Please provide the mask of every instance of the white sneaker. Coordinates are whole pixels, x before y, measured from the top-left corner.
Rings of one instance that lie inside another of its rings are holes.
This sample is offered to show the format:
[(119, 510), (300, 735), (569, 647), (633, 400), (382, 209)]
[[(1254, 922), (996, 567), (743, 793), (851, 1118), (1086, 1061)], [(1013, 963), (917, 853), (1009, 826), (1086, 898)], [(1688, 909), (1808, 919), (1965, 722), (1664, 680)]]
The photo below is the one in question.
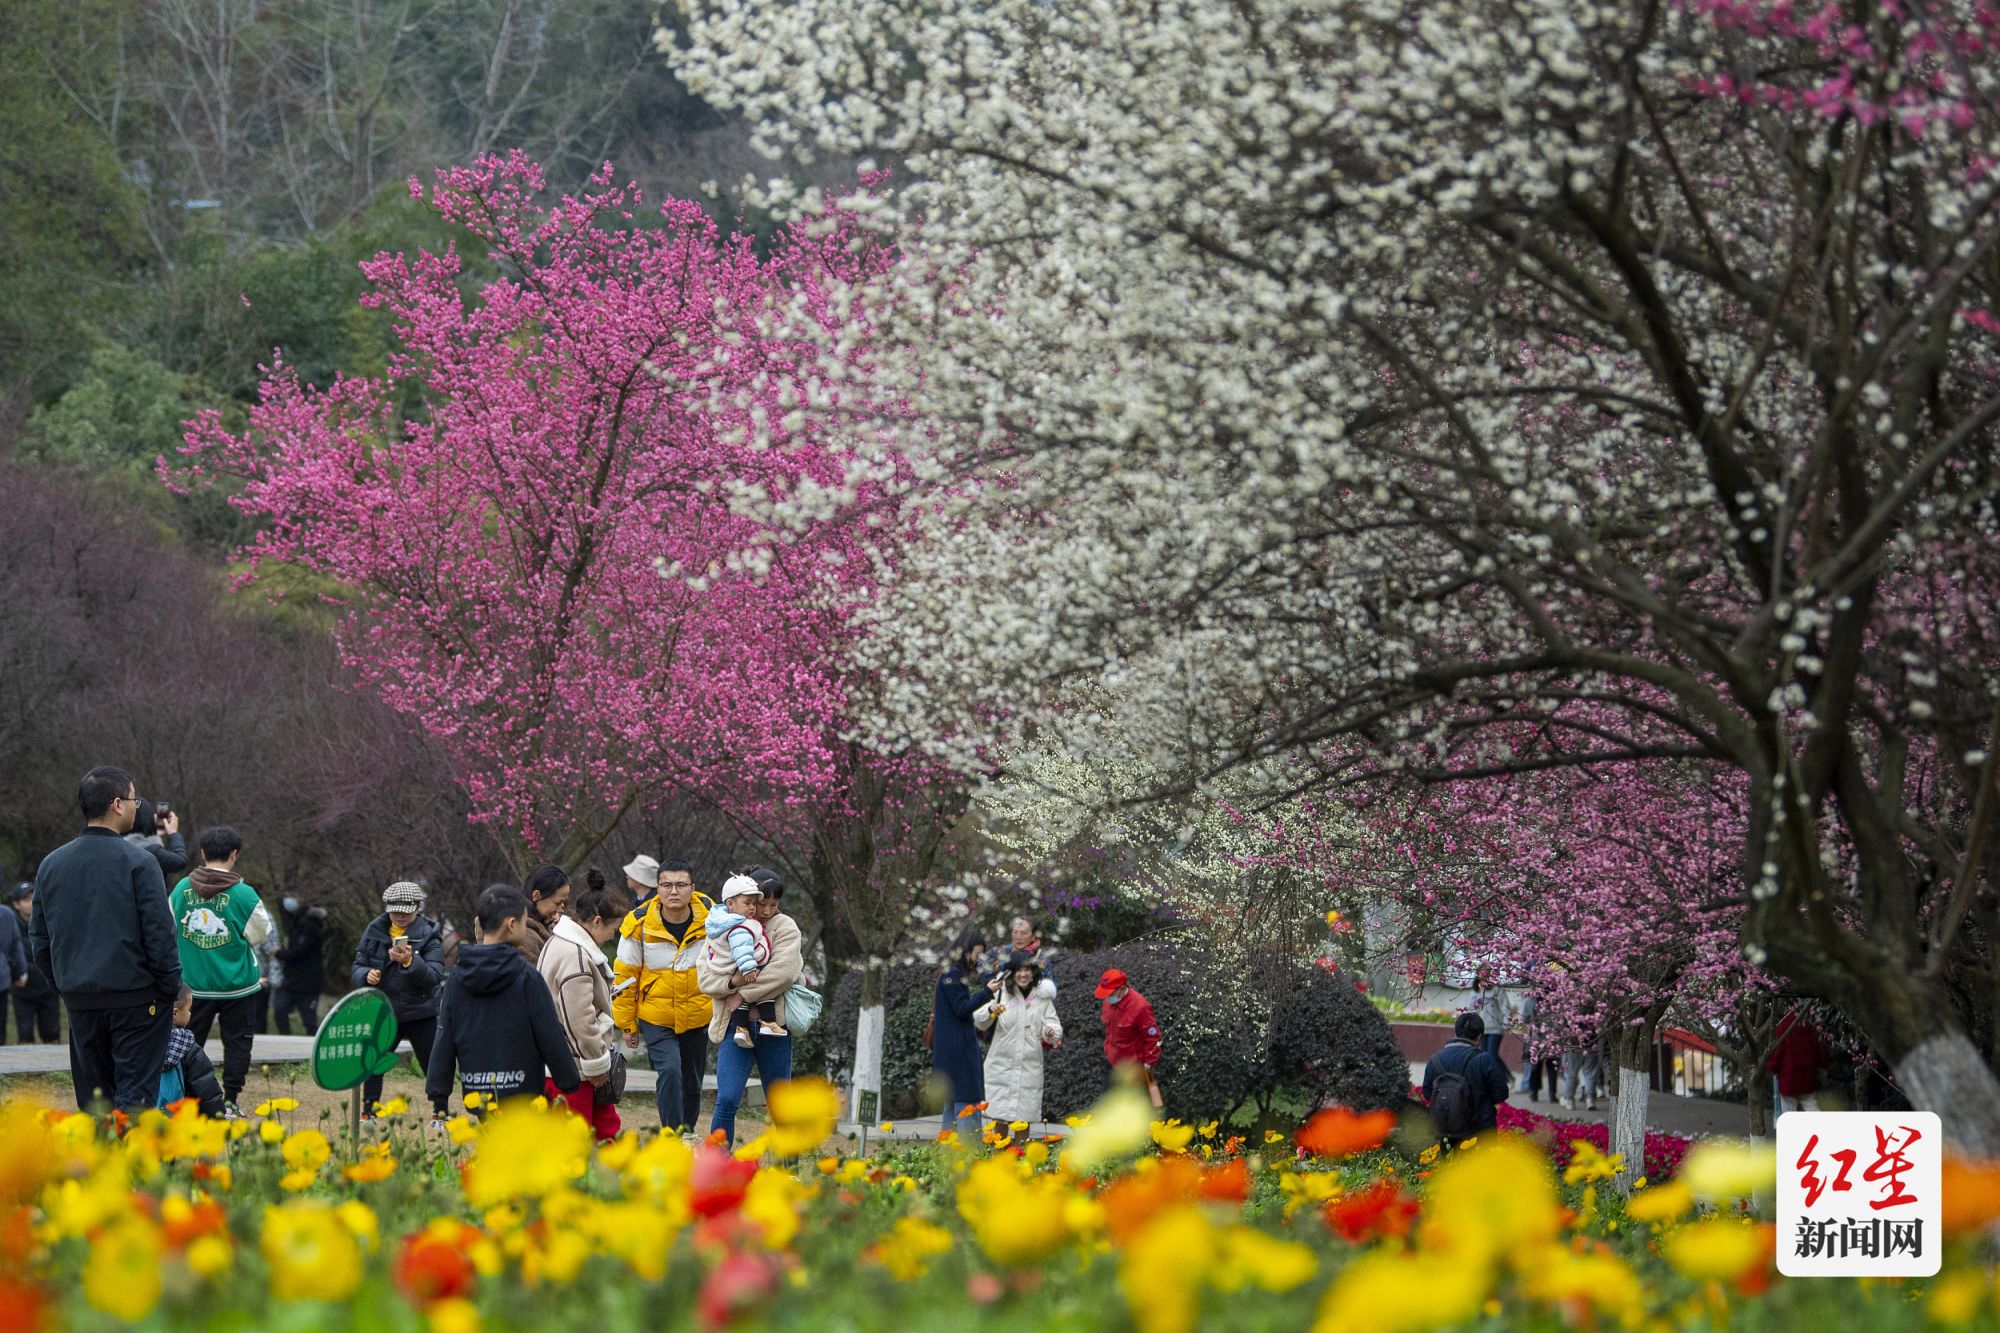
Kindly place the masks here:
[(1568, 1097), (1559, 1098), (1559, 1103), (1563, 1109), (1570, 1110), (1577, 1109), (1573, 1099)]
[(745, 1049), (754, 1049), (754, 1040), (747, 1028), (736, 1028), (733, 1039), (736, 1045)]

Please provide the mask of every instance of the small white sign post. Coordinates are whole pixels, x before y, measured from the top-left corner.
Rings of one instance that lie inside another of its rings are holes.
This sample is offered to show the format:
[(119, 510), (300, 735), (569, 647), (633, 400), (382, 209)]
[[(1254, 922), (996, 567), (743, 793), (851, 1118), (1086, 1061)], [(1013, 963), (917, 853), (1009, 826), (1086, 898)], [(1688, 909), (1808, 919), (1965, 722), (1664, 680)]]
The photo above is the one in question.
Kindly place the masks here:
[(879, 1119), (886, 1008), (880, 1004), (862, 1008), (859, 1012), (850, 1109), (851, 1118), (864, 1132)]

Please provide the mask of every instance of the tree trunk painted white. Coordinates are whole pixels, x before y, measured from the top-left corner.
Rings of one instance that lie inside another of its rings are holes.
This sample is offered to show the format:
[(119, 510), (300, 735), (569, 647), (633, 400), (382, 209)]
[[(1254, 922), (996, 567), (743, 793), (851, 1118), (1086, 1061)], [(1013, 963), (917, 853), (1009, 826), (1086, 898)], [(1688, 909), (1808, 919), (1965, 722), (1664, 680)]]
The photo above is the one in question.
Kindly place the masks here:
[(1629, 1193), (1633, 1182), (1645, 1175), (1645, 1137), (1650, 1075), (1645, 1069), (1622, 1065), (1617, 1072), (1617, 1079), (1608, 1126), (1608, 1153), (1624, 1155), (1625, 1171), (1614, 1181), (1619, 1191)]
[(1948, 1032), (1926, 1040), (1909, 1051), (1895, 1066), (1900, 1085), (1915, 1109), (1936, 1112), (1940, 1117), (1946, 1142), (1967, 1155), (1985, 1158), (2000, 1156), (2000, 1082), (1966, 1035), (1960, 1032)]
[[(879, 1120), (882, 1112), (880, 1100), (886, 1008), (880, 1003), (864, 1007), (859, 1012), (850, 1104), (850, 1118), (857, 1122)], [(864, 1108), (864, 1093), (874, 1093), (872, 1108)]]

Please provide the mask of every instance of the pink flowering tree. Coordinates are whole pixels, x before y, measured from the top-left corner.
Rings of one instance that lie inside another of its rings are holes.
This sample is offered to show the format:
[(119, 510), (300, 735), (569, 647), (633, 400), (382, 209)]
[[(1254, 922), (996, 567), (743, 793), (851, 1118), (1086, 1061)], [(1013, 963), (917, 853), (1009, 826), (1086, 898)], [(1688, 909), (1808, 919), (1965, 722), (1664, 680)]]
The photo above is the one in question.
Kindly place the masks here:
[[(1738, 946), (1747, 897), (1733, 872), (1733, 850), (1741, 838), (1741, 796), (1727, 772), (1690, 765), (1577, 767), (1553, 765), (1499, 779), (1399, 785), (1374, 791), (1362, 805), (1364, 833), (1357, 837), (1350, 817), (1326, 829), (1310, 817), (1267, 828), (1268, 849), (1255, 863), (1282, 866), (1316, 880), (1345, 918), (1370, 921), (1369, 951), (1395, 955), (1445, 937), (1491, 965), (1519, 1001), (1532, 991), (1537, 1001), (1531, 1056), (1602, 1044), (1615, 1069), (1612, 1147), (1640, 1161), (1653, 1043), (1666, 1020), (1707, 1028), (1734, 1026), (1746, 997), (1768, 991), (1770, 978), (1744, 961)], [(1524, 728), (1513, 737), (1523, 761), (1548, 747)]]
[(694, 204), (670, 200), (645, 219), (637, 187), (613, 185), (607, 166), (580, 195), (548, 200), (538, 168), (517, 154), (438, 172), (428, 201), (487, 253), (500, 276), (474, 285), (457, 249), (371, 260), (366, 304), (391, 312), (401, 345), (380, 377), (344, 377), (316, 390), (275, 359), (241, 431), (210, 412), (190, 424), (182, 459), (164, 467), (175, 485), (237, 482), (233, 503), (263, 522), (245, 557), (252, 578), (282, 567), (309, 573), (304, 590), (339, 604), (343, 659), (365, 685), (450, 747), (474, 809), (520, 868), (541, 857), (577, 867), (635, 804), (672, 791), (712, 800), (749, 791), (814, 792), (837, 775), (828, 741), (841, 702), (819, 669), (825, 577), (808, 532), (779, 545), (743, 498), (840, 482), (782, 406), (819, 391), (824, 362), (815, 346), (769, 333), (774, 309), (835, 320), (831, 307), (799, 297), (824, 265), (850, 279), (882, 252), (844, 227), (796, 228), (763, 260), (744, 237), (725, 238)]

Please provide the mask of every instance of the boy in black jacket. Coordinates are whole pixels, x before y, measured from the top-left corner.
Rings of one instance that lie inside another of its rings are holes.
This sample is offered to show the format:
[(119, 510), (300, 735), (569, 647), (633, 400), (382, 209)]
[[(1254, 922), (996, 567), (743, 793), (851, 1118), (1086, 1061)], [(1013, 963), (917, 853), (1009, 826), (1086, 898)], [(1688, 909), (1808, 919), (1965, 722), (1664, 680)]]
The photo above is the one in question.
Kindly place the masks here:
[[(241, 1118), (240, 1111), (232, 1115), (233, 1106), (227, 1102), (213, 1063), (190, 1029), (194, 999), (192, 989), (184, 983), (172, 1012), (173, 1029), (170, 1033), (161, 1077), (161, 1102), (163, 1106), (177, 1100), (188, 1098), (195, 1099), (202, 1114), (215, 1119)], [(168, 1076), (178, 1070), (177, 1089), (170, 1085)]]
[(463, 1093), (497, 1099), (542, 1094), (545, 1078), (566, 1094), (575, 1091), (581, 1081), (546, 982), (522, 957), (516, 946), (523, 937), (528, 904), (520, 889), (498, 883), (483, 891), (475, 910), (476, 944), (466, 946), (446, 982), (427, 1074), (427, 1091), (435, 1106), (448, 1100), (455, 1067)]

